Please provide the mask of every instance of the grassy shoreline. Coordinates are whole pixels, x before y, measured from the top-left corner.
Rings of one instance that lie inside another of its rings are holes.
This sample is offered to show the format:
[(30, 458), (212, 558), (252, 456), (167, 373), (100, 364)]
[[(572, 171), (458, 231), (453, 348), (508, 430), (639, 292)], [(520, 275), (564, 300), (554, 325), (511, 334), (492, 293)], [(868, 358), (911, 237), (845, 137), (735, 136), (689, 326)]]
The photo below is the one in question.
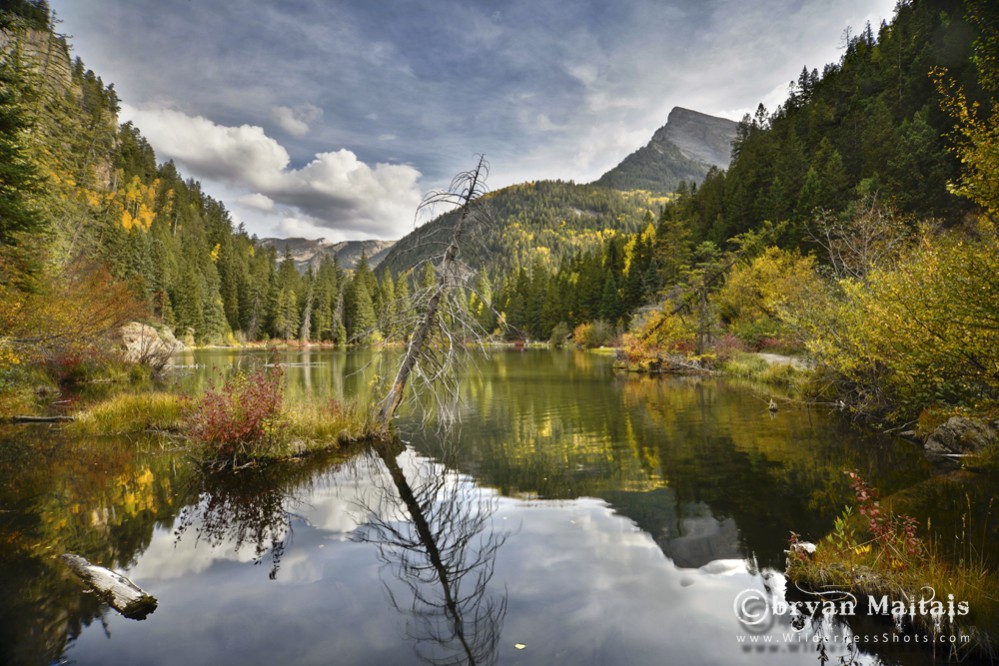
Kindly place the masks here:
[[(995, 660), (999, 646), (999, 578), (982, 560), (954, 563), (933, 544), (927, 545), (924, 550), (901, 565), (869, 540), (857, 543), (844, 543), (827, 537), (820, 541), (810, 555), (793, 544), (789, 551), (787, 579), (803, 592), (821, 595), (835, 591), (852, 593), (855, 597), (882, 600), (883, 608), (909, 609), (914, 602), (918, 610), (912, 614), (901, 613), (903, 631), (934, 638), (951, 635), (968, 637), (961, 647), (962, 652), (952, 656), (963, 659), (972, 654), (988, 660)], [(935, 616), (927, 610), (933, 607), (927, 602), (920, 610), (919, 601), (940, 602), (947, 608), (948, 601), (966, 606), (967, 612), (952, 618)], [(882, 611), (886, 621), (892, 621), (892, 615)]]
[[(265, 426), (265, 434), (240, 456), (240, 463), (271, 461), (293, 458), (315, 452), (334, 449), (359, 441), (376, 438), (382, 434), (367, 410), (354, 403), (331, 401), (325, 403), (285, 402)], [(74, 420), (64, 426), (67, 431), (78, 436), (107, 436), (144, 433), (165, 436), (181, 441), (194, 452), (212, 460), (214, 443), (197, 440), (192, 423), (192, 414), (197, 402), (186, 396), (162, 391), (152, 391), (145, 393), (123, 393), (95, 403), (74, 414)]]
[[(943, 617), (943, 624), (929, 615), (917, 615), (909, 619), (906, 630), (933, 637), (946, 633), (967, 635), (970, 641), (949, 657), (959, 659), (972, 656), (994, 661), (999, 653), (999, 572), (972, 547), (966, 533), (969, 513), (984, 508), (991, 517), (992, 505), (988, 497), (973, 497), (964, 490), (976, 480), (987, 480), (988, 476), (962, 470), (945, 476), (947, 484), (934, 477), (924, 484), (938, 488), (937, 493), (950, 497), (967, 498), (967, 512), (951, 520), (963, 528), (959, 535), (942, 534), (932, 528), (932, 520), (924, 515), (926, 537), (917, 554), (902, 557), (897, 542), (886, 546), (865, 531), (868, 523), (856, 512), (837, 521), (836, 529), (816, 542), (814, 552), (797, 549), (792, 541), (786, 573), (790, 582), (814, 594), (848, 591), (858, 596), (866, 595), (907, 606), (914, 600), (919, 601), (927, 585), (946, 602), (950, 593), (959, 601), (966, 601), (970, 608), (968, 615), (957, 617), (951, 626)], [(809, 403), (840, 404), (823, 390), (825, 378), (822, 370), (797, 357), (737, 352), (727, 359), (711, 364), (710, 373), (730, 381), (744, 381), (784, 396), (789, 400)], [(919, 492), (910, 487), (885, 501), (887, 511), (913, 510), (911, 495)], [(991, 454), (986, 450), (977, 456), (963, 459), (965, 468), (980, 470)], [(963, 544), (966, 538), (970, 543), (963, 551), (943, 548), (942, 542)], [(628, 371), (647, 372), (649, 368), (629, 363)], [(916, 436), (914, 445), (923, 445)]]

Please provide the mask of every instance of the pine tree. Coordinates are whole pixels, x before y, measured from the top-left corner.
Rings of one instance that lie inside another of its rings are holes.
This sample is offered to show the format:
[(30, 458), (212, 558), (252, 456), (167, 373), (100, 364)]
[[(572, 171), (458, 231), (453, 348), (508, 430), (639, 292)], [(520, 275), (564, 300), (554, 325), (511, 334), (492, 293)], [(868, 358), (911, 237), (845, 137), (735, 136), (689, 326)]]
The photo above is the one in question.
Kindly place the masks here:
[(316, 277), (315, 304), (315, 314), (313, 318), (312, 337), (322, 341), (331, 341), (333, 336), (333, 316), (336, 303), (335, 278), (332, 274), (332, 262), (328, 256), (322, 259)]
[(315, 291), (316, 281), (310, 265), (306, 277), (307, 288), (306, 290), (305, 301), (302, 309), (301, 322), (299, 330), (299, 338), (302, 343), (310, 343), (313, 324), (313, 318)]
[(278, 299), (277, 315), (275, 321), (275, 326), (280, 336), (285, 340), (291, 340), (298, 329), (300, 320), (297, 295), (294, 289), (288, 287), (280, 288)]
[(187, 334), (187, 329), (192, 329), (197, 335), (204, 329), (203, 310), (203, 303), (201, 279), (194, 267), (193, 261), (189, 259), (185, 262), (181, 279), (174, 286), (173, 302), (177, 325), (178, 333)]
[(382, 275), (378, 288), (379, 293), (377, 319), (379, 329), (386, 338), (392, 338), (396, 327), (394, 323), (400, 315), (398, 311), (399, 305), (396, 301), (396, 290), (391, 271), (385, 270)]
[(30, 110), (34, 94), (31, 82), (32, 77), (29, 70), (22, 61), (19, 47), (15, 46), (14, 50), (0, 55), (0, 244), (13, 244), (17, 235), (41, 231), (43, 220), (32, 199), (40, 191), (41, 181), (37, 167), (31, 158), (30, 147), (30, 136), (34, 124)]
[(598, 315), (600, 319), (610, 322), (616, 321), (619, 315), (620, 303), (616, 284), (612, 273), (607, 273), (601, 293)]
[(338, 299), (337, 306), (334, 315), (334, 334), (333, 341), (336, 345), (341, 346), (345, 345), (349, 339), (345, 323), (344, 310), (345, 312), (343, 292), (340, 292)]
[(345, 291), (345, 318), (346, 330), (349, 340), (360, 343), (366, 343), (377, 330), (377, 318), (375, 313), (373, 301), (369, 292), (366, 279), (359, 279), (356, 272)]

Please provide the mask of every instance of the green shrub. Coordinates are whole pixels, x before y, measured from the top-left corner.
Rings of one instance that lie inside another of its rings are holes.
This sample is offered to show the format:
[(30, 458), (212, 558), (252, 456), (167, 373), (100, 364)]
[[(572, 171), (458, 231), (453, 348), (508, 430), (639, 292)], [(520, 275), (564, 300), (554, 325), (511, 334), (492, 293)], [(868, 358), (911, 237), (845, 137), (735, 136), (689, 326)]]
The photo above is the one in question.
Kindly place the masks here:
[(562, 348), (571, 335), (571, 332), (565, 322), (561, 322), (553, 328), (549, 342), (550, 346), (554, 348)]

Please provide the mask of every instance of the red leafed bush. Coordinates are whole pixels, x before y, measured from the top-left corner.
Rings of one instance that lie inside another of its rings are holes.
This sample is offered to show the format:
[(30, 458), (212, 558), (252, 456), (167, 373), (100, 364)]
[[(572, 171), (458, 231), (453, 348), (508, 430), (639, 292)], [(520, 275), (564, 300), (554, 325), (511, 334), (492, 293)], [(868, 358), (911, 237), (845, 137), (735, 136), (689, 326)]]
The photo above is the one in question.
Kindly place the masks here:
[(883, 511), (878, 500), (878, 491), (867, 484), (856, 471), (848, 471), (859, 512), (868, 519), (868, 526), (876, 542), (881, 546), (883, 553), (891, 557), (892, 565), (899, 569), (905, 567), (910, 559), (917, 556), (921, 552), (922, 544), (916, 535), (916, 519), (906, 514), (896, 515)]
[(194, 439), (207, 445), (212, 458), (222, 463), (235, 465), (240, 462), (266, 453), (274, 442), (275, 424), (280, 415), (283, 393), (282, 372), (278, 367), (271, 370), (259, 369), (249, 373), (239, 372), (226, 379), (221, 387), (214, 385), (191, 404), (186, 417), (187, 432)]

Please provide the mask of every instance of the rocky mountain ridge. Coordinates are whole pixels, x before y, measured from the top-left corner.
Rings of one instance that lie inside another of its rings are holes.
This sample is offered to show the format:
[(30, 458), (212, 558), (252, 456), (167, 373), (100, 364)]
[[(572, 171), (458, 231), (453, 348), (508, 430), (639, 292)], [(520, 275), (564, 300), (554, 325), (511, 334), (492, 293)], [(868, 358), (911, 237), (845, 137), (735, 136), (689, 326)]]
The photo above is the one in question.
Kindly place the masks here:
[[(675, 190), (682, 181), (702, 181), (710, 168), (728, 166), (738, 123), (676, 106), (670, 113), (664, 126), (655, 132), (648, 144), (630, 155), (616, 167), (588, 186), (558, 181), (533, 183), (511, 186), (490, 194), (491, 204), (497, 213), (497, 227), (489, 230), (476, 258), (470, 260), (476, 269), (486, 267), (490, 273), (503, 272), (531, 264), (539, 246), (547, 256), (561, 258), (570, 252), (600, 245), (600, 232), (606, 229), (633, 232), (642, 226), (643, 212), (654, 208), (624, 193), (636, 190), (651, 192), (653, 197)], [(287, 246), (300, 272), (317, 266), (324, 256), (335, 255), (342, 268), (353, 268), (363, 250), (372, 269), (387, 258), (385, 265), (397, 274), (422, 260), (433, 245), (425, 242), (428, 236), (442, 231), (450, 223), (445, 215), (415, 230), (399, 241), (349, 241), (337, 243), (324, 240), (262, 238), (261, 243), (283, 253)]]
[(738, 124), (734, 121), (675, 106), (671, 111), (664, 126), (655, 132), (648, 144), (628, 156), (618, 165), (603, 175), (594, 184), (620, 190), (642, 189), (657, 192), (675, 191), (681, 181), (701, 182), (711, 167), (727, 168), (731, 159), (731, 149)]
[(373, 269), (380, 263), (397, 241), (391, 240), (356, 240), (335, 242), (324, 238), (317, 239), (295, 238), (266, 238), (258, 240), (262, 246), (276, 248), (280, 259), (287, 248), (298, 270), (304, 273), (310, 267), (316, 270), (325, 256), (335, 256), (340, 267), (344, 269), (354, 269), (363, 252), (366, 256), (369, 266)]

